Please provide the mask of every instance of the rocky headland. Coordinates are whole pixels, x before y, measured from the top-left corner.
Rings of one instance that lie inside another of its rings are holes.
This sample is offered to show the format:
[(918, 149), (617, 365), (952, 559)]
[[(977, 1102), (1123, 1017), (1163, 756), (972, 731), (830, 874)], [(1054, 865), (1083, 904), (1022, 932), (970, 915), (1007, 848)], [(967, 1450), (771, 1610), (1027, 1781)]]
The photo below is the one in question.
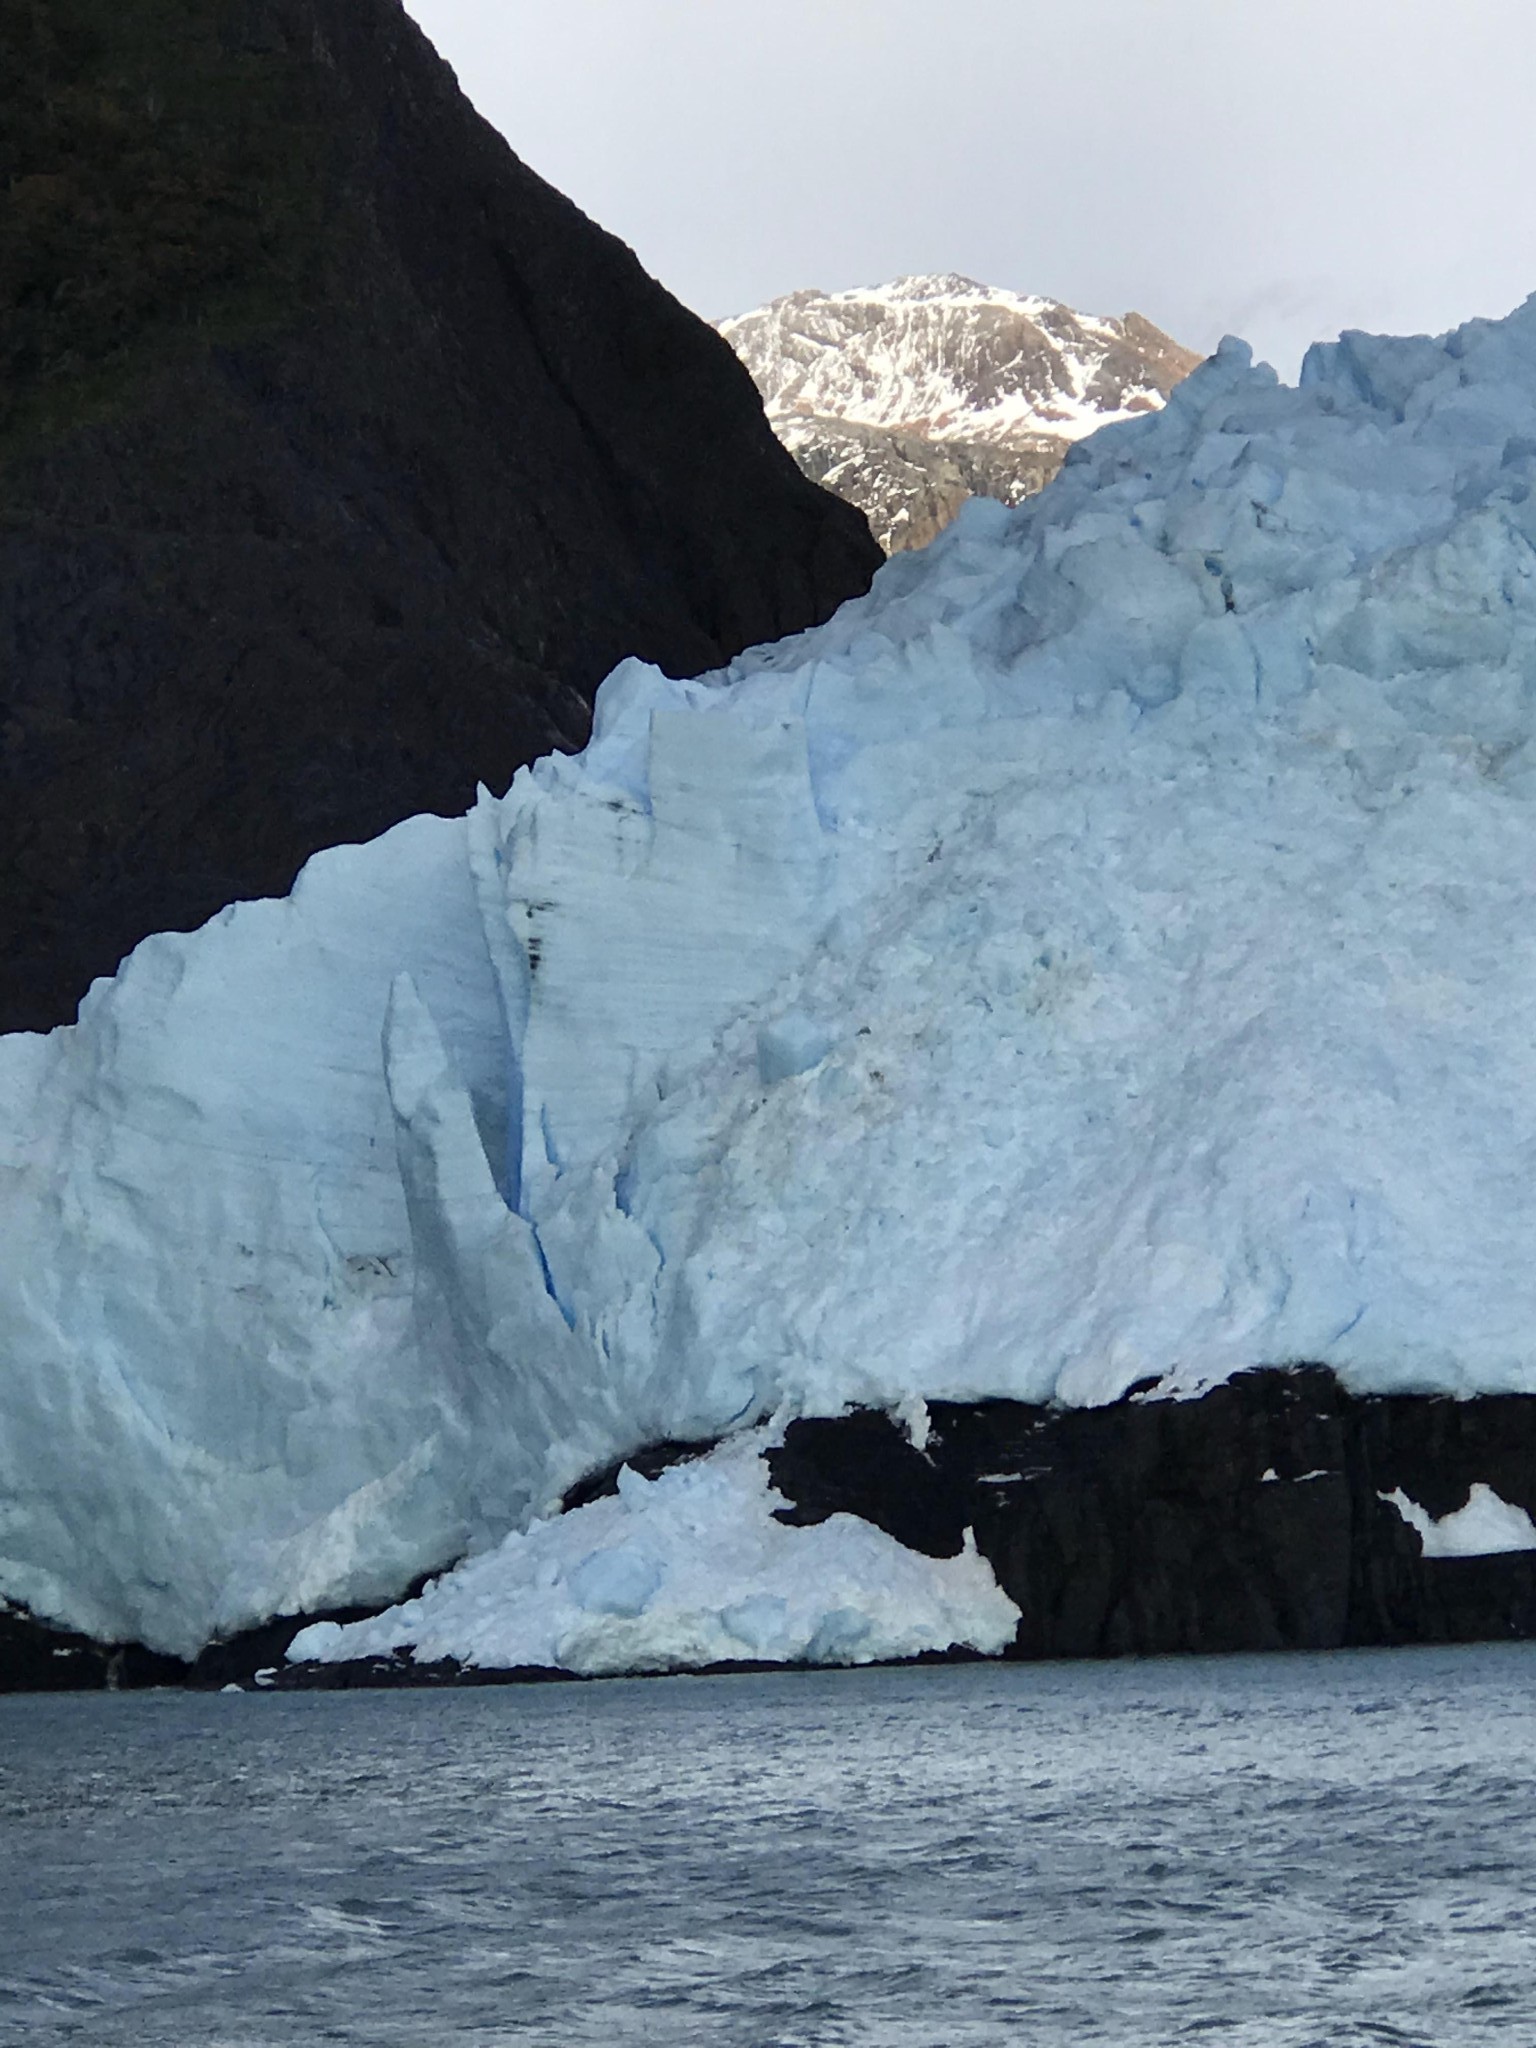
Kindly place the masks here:
[(630, 653), (685, 675), (819, 619), (867, 584), (880, 557), (857, 513), (806, 483), (769, 432), (749, 380), (725, 344), (646, 275), (632, 253), (536, 176), (474, 111), (396, 0), (19, 0), (0, 19), (0, 109), (8, 186), (0, 255), (0, 1031), (51, 1028), (147, 933), (192, 928), (235, 899), (283, 893), (308, 855), (425, 811), (462, 812), (479, 780), (500, 790), (522, 762), (585, 742), (596, 683)]

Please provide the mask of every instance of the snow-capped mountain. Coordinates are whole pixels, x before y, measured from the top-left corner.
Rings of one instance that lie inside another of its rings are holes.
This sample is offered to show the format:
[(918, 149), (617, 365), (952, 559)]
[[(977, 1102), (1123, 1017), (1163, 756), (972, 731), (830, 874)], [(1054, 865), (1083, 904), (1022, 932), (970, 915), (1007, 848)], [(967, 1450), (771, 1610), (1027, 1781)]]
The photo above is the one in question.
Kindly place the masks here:
[(1084, 315), (1048, 298), (1019, 295), (951, 274), (902, 278), (884, 286), (838, 292), (798, 291), (723, 324), (721, 330), (754, 376), (773, 426), (810, 477), (860, 506), (887, 550), (925, 545), (971, 494), (1013, 503), (1041, 488), (1058, 470), (1071, 443), (1099, 427), (1156, 409), (1199, 359), (1134, 311), (1119, 319)]
[[(55, 1033), (0, 1041), (0, 1593), (91, 1634), (181, 1651), (263, 1616), (396, 1596), (423, 1570), (494, 1549), (582, 1477), (650, 1442), (719, 1439), (764, 1420), (884, 1408), (925, 1444), (930, 1403), (1008, 1398), (1069, 1409), (1194, 1396), (1251, 1365), (1329, 1365), (1351, 1393), (1536, 1394), (1536, 321), (1536, 301), (1438, 340), (1349, 337), (1312, 352), (1293, 391), (1231, 343), (1151, 410), (1084, 440), (1053, 485), (1015, 510), (979, 499), (924, 553), (899, 556), (827, 624), (684, 682), (631, 660), (604, 683), (586, 751), (548, 756), (458, 820), (427, 817), (313, 859), (288, 900), (237, 904), (196, 934), (152, 938)], [(506, 1578), (585, 1616), (639, 1622), (666, 1593), (674, 1516), (710, 1518), (733, 1488), (702, 1479), (626, 1499), (637, 1556), (503, 1553)], [(722, 1593), (732, 1639), (801, 1643), (831, 1617), (756, 1606), (738, 1575)], [(997, 1623), (984, 1580), (924, 1593), (978, 1641)], [(1524, 1529), (1529, 1479), (1473, 1470)], [(1388, 1477), (1439, 1526), (1464, 1500)], [(778, 1599), (816, 1552), (774, 1561)]]

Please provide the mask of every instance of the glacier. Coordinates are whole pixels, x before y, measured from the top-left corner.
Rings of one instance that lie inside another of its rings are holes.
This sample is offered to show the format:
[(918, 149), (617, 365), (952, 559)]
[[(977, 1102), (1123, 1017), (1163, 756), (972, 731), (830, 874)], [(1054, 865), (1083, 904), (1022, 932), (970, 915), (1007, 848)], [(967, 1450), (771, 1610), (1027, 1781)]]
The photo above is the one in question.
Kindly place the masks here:
[(391, 1599), (416, 1575), (492, 1551), (584, 1474), (653, 1440), (718, 1438), (776, 1415), (990, 1397), (1104, 1404), (1142, 1382), (1188, 1396), (1251, 1364), (1328, 1363), (1353, 1391), (1536, 1391), (1536, 439), (1536, 302), (1437, 339), (1350, 336), (1312, 351), (1293, 390), (1230, 341), (1155, 412), (1080, 441), (1056, 483), (1014, 511), (978, 500), (926, 553), (896, 558), (826, 625), (684, 682), (629, 661), (604, 684), (586, 751), (546, 758), (460, 819), (423, 818), (312, 860), (286, 901), (235, 904), (198, 933), (147, 940), (58, 1032), (0, 1039), (0, 1593), (61, 1624), (182, 1654), (267, 1615)]

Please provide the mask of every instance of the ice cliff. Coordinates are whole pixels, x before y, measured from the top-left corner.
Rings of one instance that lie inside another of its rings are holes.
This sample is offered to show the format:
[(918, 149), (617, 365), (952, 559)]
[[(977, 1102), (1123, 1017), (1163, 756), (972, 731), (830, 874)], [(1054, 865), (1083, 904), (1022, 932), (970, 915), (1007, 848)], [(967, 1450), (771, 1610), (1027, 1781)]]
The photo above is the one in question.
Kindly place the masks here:
[(581, 1473), (656, 1437), (710, 1437), (771, 1414), (990, 1396), (1103, 1404), (1140, 1380), (1191, 1393), (1248, 1364), (1323, 1361), (1354, 1390), (1536, 1390), (1536, 309), (1434, 340), (1351, 337), (1312, 352), (1294, 391), (1229, 343), (1155, 414), (1095, 434), (1043, 495), (1014, 511), (978, 502), (924, 555), (899, 558), (826, 625), (685, 683), (630, 662), (605, 684), (586, 753), (548, 757), (458, 821), (426, 818), (312, 860), (289, 900), (236, 905), (195, 935), (149, 939), (59, 1032), (0, 1039), (0, 1591), (63, 1623), (180, 1651), (265, 1614), (396, 1594), (413, 1573), (498, 1542)]

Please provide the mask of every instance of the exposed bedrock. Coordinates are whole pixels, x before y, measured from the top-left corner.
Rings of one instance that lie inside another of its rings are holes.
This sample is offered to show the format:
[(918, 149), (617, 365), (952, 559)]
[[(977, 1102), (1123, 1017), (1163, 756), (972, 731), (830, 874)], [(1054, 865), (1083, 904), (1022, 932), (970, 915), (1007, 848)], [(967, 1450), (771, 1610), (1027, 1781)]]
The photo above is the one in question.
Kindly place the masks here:
[[(1420, 1536), (1386, 1495), (1401, 1494), (1437, 1523), (1465, 1509), (1475, 1488), (1488, 1488), (1512, 1509), (1536, 1516), (1536, 1396), (1352, 1398), (1325, 1368), (1245, 1373), (1196, 1400), (1129, 1399), (1109, 1408), (1067, 1410), (1007, 1402), (931, 1405), (923, 1450), (892, 1417), (874, 1410), (793, 1422), (768, 1462), (788, 1522), (808, 1526), (839, 1512), (861, 1516), (927, 1556), (958, 1556), (968, 1526), (1022, 1617), (1011, 1656), (1028, 1659), (1398, 1645), (1536, 1636), (1536, 1549), (1467, 1556), (1427, 1556)], [(249, 1682), (263, 1669), (280, 1685), (339, 1687), (494, 1682), (497, 1673), (400, 1658), (284, 1668), (283, 1653), (302, 1621), (279, 1621), (207, 1650), (194, 1665), (47, 1630), (14, 1611), (0, 1617), (0, 1690)], [(667, 1445), (634, 1458), (649, 1475), (701, 1446)], [(572, 1491), (573, 1507), (613, 1485), (611, 1471)], [(533, 1680), (562, 1675), (534, 1669), (498, 1675)]]
[(8, 187), (0, 275), (0, 1032), (51, 1027), (147, 933), (194, 928), (233, 899), (283, 893), (308, 855), (423, 811), (464, 812), (479, 780), (500, 791), (522, 762), (585, 742), (596, 683), (630, 653), (684, 676), (820, 619), (868, 583), (881, 558), (859, 513), (806, 482), (770, 432), (750, 379), (725, 342), (646, 276), (633, 254), (527, 169), (478, 115), (395, 0), (12, 0), (0, 14), (0, 113)]
[(800, 1523), (851, 1510), (933, 1556), (958, 1554), (967, 1525), (1022, 1615), (1014, 1656), (1048, 1658), (1426, 1643), (1536, 1635), (1536, 1551), (1434, 1558), (1386, 1495), (1400, 1491), (1437, 1520), (1463, 1509), (1477, 1484), (1529, 1514), (1536, 1509), (1536, 1396), (1351, 1398), (1325, 1368), (1245, 1373), (1192, 1402), (1132, 1398), (1110, 1408), (1062, 1410), (1002, 1401), (978, 1405), (930, 1404), (930, 1440), (920, 1453), (889, 1417), (872, 1413), (793, 1423), (770, 1459), (774, 1482)]
[[(331, 1609), (321, 1616), (281, 1616), (207, 1645), (194, 1660), (174, 1657), (133, 1642), (105, 1642), (37, 1620), (26, 1608), (0, 1597), (0, 1692), (111, 1691), (170, 1687), (215, 1690), (230, 1684), (264, 1685), (282, 1664), (284, 1651), (299, 1629), (320, 1618), (343, 1623), (362, 1619), (370, 1610), (361, 1607)], [(423, 1581), (417, 1579), (406, 1592), (418, 1591)]]

